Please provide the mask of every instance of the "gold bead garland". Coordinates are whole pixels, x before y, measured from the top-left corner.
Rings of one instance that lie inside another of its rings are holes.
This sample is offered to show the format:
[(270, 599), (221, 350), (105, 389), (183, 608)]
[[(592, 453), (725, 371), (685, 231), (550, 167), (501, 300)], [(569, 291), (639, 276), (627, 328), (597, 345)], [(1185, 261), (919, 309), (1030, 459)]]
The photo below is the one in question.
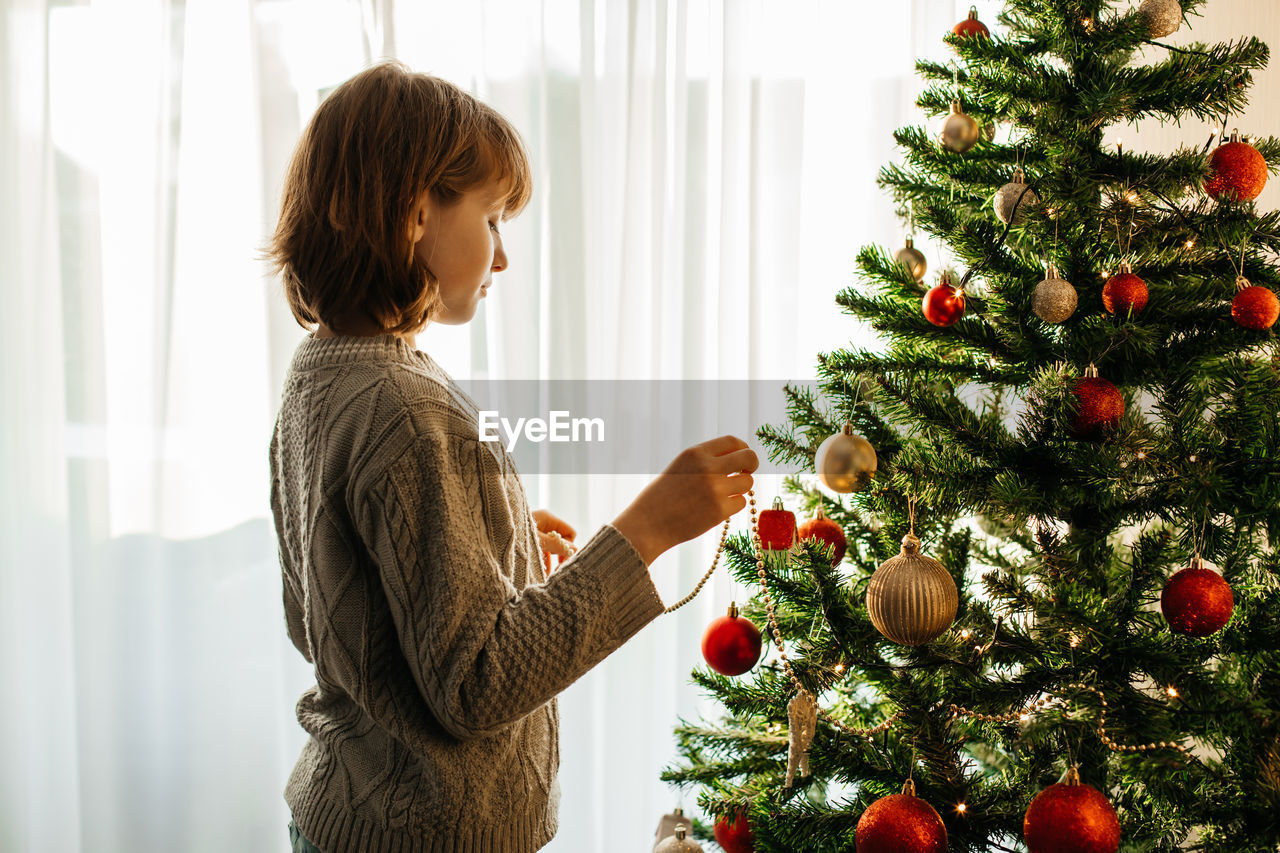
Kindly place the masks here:
[[(1190, 751), (1178, 743), (1167, 741), (1159, 741), (1141, 745), (1124, 745), (1116, 743), (1107, 734), (1105, 726), (1107, 702), (1103, 693), (1096, 687), (1081, 683), (1070, 683), (1063, 686), (1062, 690), (1078, 690), (1090, 692), (1097, 696), (1101, 707), (1097, 728), (1101, 740), (1111, 751), (1123, 753), (1149, 752), (1159, 749), (1175, 749), (1190, 757)], [(1024, 709), (1004, 714), (980, 714), (956, 704), (948, 705), (952, 717), (964, 716), (984, 722), (1009, 722), (1029, 715), (1061, 697), (1042, 697)]]
[[(757, 573), (765, 599), (769, 624), (786, 674), (797, 692), (809, 692), (799, 681), (786, 654), (777, 620), (765, 570), (764, 552), (758, 529), (756, 503), (753, 489), (747, 491), (751, 519), (752, 540), (756, 555)], [(1155, 742), (1138, 746), (1118, 744), (1107, 735), (1105, 725), (1107, 703), (1104, 694), (1096, 687), (1081, 683), (1070, 683), (1062, 686), (1064, 691), (1075, 690), (1087, 691), (1096, 695), (1101, 705), (1097, 729), (1102, 743), (1114, 752), (1127, 753), (1147, 752), (1159, 749), (1175, 749), (1190, 757), (1190, 752), (1180, 744), (1171, 741)], [(1002, 714), (981, 714), (953, 703), (948, 706), (951, 718), (962, 716), (985, 722), (1003, 723), (1022, 718), (1039, 711), (1062, 697), (1042, 697), (1021, 710)], [(878, 725), (866, 728), (852, 727), (831, 716), (825, 709), (818, 707), (817, 714), (838, 729), (852, 735), (870, 737), (888, 730), (897, 719), (903, 716), (902, 709), (895, 712)], [(697, 595), (714, 572), (727, 541), (730, 520), (726, 519), (716, 553), (710, 568), (690, 594), (663, 611), (669, 613), (685, 605)], [(986, 649), (975, 646), (980, 655)]]

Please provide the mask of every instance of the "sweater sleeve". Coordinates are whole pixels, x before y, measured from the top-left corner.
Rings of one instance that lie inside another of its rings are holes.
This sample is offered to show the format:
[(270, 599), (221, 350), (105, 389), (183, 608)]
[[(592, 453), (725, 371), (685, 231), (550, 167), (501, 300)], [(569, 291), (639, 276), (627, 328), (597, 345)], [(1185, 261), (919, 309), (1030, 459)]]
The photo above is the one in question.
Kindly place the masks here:
[[(422, 696), (443, 727), (460, 740), (491, 735), (536, 710), (600, 662), (661, 613), (664, 609), (644, 562), (630, 542), (613, 525), (605, 525), (544, 583), (518, 590), (501, 569), (487, 525), (512, 524), (503, 476), (480, 455), (489, 453), (475, 437), (432, 428), (419, 434), (406, 452), (375, 480), (353, 509), (357, 527), (377, 565), (403, 652)], [(541, 576), (541, 566), (529, 565), (530, 576)], [(536, 549), (524, 559), (538, 561)]]

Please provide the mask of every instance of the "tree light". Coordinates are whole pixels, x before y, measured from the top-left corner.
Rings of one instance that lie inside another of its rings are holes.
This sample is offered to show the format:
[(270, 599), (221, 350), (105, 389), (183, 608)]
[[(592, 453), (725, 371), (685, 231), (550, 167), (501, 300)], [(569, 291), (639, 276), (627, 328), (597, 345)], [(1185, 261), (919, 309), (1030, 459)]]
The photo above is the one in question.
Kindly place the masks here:
[(967, 807), (964, 802), (959, 802), (955, 808), (956, 812), (960, 814), (965, 814)]
[(1077, 648), (1080, 642), (1078, 637), (1071, 635), (1070, 638), (1069, 643), (1072, 648)]
[(842, 673), (844, 670), (844, 665), (841, 663), (837, 663), (834, 668), (837, 673)]
[(1139, 450), (1136, 454), (1136, 458), (1140, 460), (1146, 459), (1146, 455), (1145, 451)]
[(1195, 246), (1195, 239), (1188, 239), (1185, 243), (1185, 248), (1190, 249)]
[(968, 629), (963, 629), (960, 634), (962, 639), (969, 639), (971, 636), (971, 631)]
[(1169, 686), (1166, 691), (1169, 696), (1175, 698), (1179, 695), (1175, 687)]

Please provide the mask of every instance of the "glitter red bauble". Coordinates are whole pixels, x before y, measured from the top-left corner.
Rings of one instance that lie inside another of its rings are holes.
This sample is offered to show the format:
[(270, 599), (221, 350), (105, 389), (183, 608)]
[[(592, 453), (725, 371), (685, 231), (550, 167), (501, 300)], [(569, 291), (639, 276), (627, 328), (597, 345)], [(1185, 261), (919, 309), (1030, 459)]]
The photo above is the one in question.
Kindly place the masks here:
[(1280, 316), (1280, 299), (1268, 288), (1255, 285), (1250, 285), (1239, 290), (1232, 302), (1231, 313), (1235, 323), (1247, 329), (1261, 331), (1271, 328)]
[(773, 508), (761, 511), (758, 518), (757, 527), (762, 549), (767, 550), (790, 550), (799, 539), (794, 513), (783, 508), (780, 497), (774, 503)]
[(855, 839), (857, 853), (944, 853), (947, 848), (947, 834), (945, 826), (936, 810), (926, 801), (906, 792), (880, 798), (870, 805), (858, 821)]
[(1234, 597), (1230, 586), (1215, 570), (1193, 567), (1181, 570), (1170, 578), (1161, 594), (1161, 610), (1171, 629), (1175, 632), (1196, 637), (1206, 637), (1222, 629), (1230, 619), (1234, 608)]
[(752, 668), (760, 657), (762, 645), (760, 632), (752, 621), (739, 615), (736, 606), (731, 604), (728, 615), (718, 617), (711, 622), (704, 633), (701, 647), (704, 658), (712, 669), (723, 675), (735, 676), (743, 674)]
[(844, 532), (838, 523), (823, 515), (820, 507), (818, 515), (802, 524), (799, 529), (799, 537), (801, 541), (811, 538), (816, 538), (823, 542), (832, 546), (834, 550), (832, 561), (833, 566), (838, 565), (846, 552), (847, 546), (847, 540)]
[(953, 28), (953, 33), (959, 36), (965, 37), (973, 35), (984, 36), (989, 36), (989, 30), (976, 16), (976, 14), (971, 14), (970, 16), (958, 23)]
[(963, 292), (947, 283), (940, 283), (929, 290), (922, 299), (922, 310), (927, 320), (934, 325), (942, 327), (952, 326), (963, 316), (965, 304)]
[(1064, 782), (1048, 786), (1033, 799), (1024, 817), (1024, 836), (1031, 853), (1116, 853), (1120, 840), (1120, 828), (1115, 810), (1103, 794), (1088, 784), (1069, 784)]
[(1267, 169), (1265, 160), (1259, 151), (1251, 145), (1242, 141), (1231, 141), (1221, 145), (1210, 154), (1209, 160), (1210, 174), (1205, 183), (1205, 190), (1215, 200), (1224, 199), (1230, 201), (1247, 201), (1255, 199), (1264, 188), (1267, 178)]
[(1134, 273), (1122, 272), (1110, 277), (1104, 286), (1102, 296), (1104, 306), (1109, 313), (1124, 316), (1141, 312), (1148, 304), (1148, 289), (1144, 281)]
[(750, 829), (747, 814), (743, 811), (732, 821), (726, 816), (719, 818), (714, 826), (714, 834), (716, 842), (726, 853), (753, 853), (755, 839)]
[(1117, 387), (1107, 380), (1096, 376), (1088, 376), (1078, 379), (1072, 391), (1078, 399), (1078, 408), (1072, 424), (1073, 431), (1077, 436), (1087, 438), (1096, 436), (1107, 430), (1115, 428), (1123, 415), (1125, 406), (1123, 396)]

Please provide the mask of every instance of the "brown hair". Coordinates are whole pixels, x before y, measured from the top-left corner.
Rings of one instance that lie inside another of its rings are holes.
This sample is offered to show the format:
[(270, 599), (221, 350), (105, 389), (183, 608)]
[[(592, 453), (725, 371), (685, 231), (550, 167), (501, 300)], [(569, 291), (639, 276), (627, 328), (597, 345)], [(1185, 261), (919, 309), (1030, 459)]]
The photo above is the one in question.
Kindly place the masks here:
[(296, 147), (283, 185), (280, 219), (264, 256), (282, 277), (290, 311), (304, 328), (319, 321), (333, 327), (335, 318), (365, 315), (391, 334), (413, 333), (426, 325), (440, 305), (438, 281), (415, 255), (408, 228), (414, 204), (425, 190), (446, 205), (493, 178), (507, 190), (504, 219), (515, 215), (527, 204), (532, 190), (528, 157), (517, 131), (497, 112), (448, 81), (413, 71), (395, 60), (375, 64), (335, 88), (318, 107)]

